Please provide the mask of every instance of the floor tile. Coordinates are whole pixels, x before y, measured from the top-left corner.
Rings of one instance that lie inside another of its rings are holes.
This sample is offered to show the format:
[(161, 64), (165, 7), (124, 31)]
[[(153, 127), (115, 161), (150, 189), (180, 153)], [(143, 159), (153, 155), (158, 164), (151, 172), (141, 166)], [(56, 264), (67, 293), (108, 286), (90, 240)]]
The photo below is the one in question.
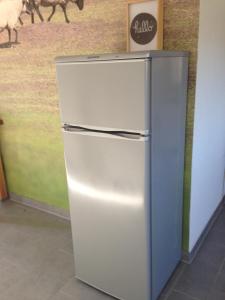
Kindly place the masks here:
[(72, 278), (60, 291), (70, 296), (74, 297), (74, 299), (79, 300), (111, 300), (115, 299), (98, 290), (84, 283), (83, 283), (75, 278)]
[(220, 245), (225, 246), (225, 227), (224, 230), (213, 227), (209, 234), (207, 239), (212, 243), (215, 245)]
[(196, 298), (190, 296), (177, 291), (173, 291), (166, 299), (167, 300), (198, 300), (200, 299)]
[(214, 225), (214, 229), (219, 230), (225, 232), (225, 209), (223, 209), (220, 214)]
[[(1, 300), (11, 299), (26, 300), (47, 300), (58, 292), (73, 275), (74, 277), (74, 269), (71, 263), (71, 257), (62, 252), (55, 251), (52, 255), (45, 260), (43, 265), (38, 269), (34, 272), (26, 273), (19, 282), (9, 289), (1, 294)], [(17, 299), (17, 294), (19, 296)]]
[(206, 238), (206, 239), (203, 245), (200, 250), (199, 250), (197, 259), (200, 261), (201, 261), (206, 264), (210, 263), (209, 262), (217, 267), (221, 266), (222, 262), (223, 263), (225, 256), (225, 245), (221, 244), (214, 243), (210, 238)]
[(166, 300), (167, 299), (167, 295), (163, 294), (161, 294), (158, 298), (158, 300)]
[(219, 292), (221, 291), (211, 290), (213, 291), (209, 291), (211, 292), (207, 295), (206, 300), (225, 300), (225, 293)]
[(161, 299), (165, 296), (172, 290), (178, 279), (180, 277), (184, 270), (186, 266), (186, 264), (181, 262), (177, 267), (173, 273), (171, 277), (167, 283), (165, 287), (161, 293), (160, 298)]
[[(74, 260), (73, 253), (72, 236), (69, 222), (34, 209), (13, 203), (9, 201), (0, 204), (0, 300), (112, 300), (113, 298), (75, 279), (74, 274)], [(224, 209), (206, 239), (196, 258), (191, 265), (181, 263), (175, 271), (158, 300), (225, 300), (225, 209)]]
[(192, 264), (187, 266), (177, 282), (175, 286), (175, 289), (179, 291), (189, 295), (195, 298), (204, 299), (207, 295), (212, 287), (213, 283), (214, 283), (215, 277), (219, 269), (220, 268), (214, 265), (209, 262), (202, 261), (197, 259), (196, 258)]
[(59, 292), (58, 293), (54, 295), (50, 298), (47, 300), (78, 300), (80, 299), (75, 299), (74, 297), (64, 294), (66, 293)]
[(14, 264), (10, 261), (4, 258), (0, 259), (0, 295), (1, 295), (0, 299), (2, 299), (2, 294), (7, 291), (14, 288), (14, 286), (24, 278), (27, 274), (20, 266)]
[(213, 288), (215, 289), (213, 290), (221, 291), (219, 292), (225, 293), (225, 263), (221, 271), (218, 275), (215, 282)]

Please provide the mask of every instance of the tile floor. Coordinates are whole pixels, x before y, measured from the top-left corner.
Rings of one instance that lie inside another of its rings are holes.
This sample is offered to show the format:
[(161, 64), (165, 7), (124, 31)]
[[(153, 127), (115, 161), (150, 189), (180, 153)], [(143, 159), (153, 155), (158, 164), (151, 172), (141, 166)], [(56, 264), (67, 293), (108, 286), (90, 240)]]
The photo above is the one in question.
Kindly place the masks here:
[[(114, 299), (78, 281), (74, 277), (74, 267), (70, 226), (69, 222), (63, 220), (36, 210), (7, 201), (1, 204), (0, 211), (0, 300), (110, 300)], [(182, 263), (179, 266), (161, 295), (160, 300), (225, 300), (225, 209), (224, 209), (195, 260), (191, 265), (186, 265)]]

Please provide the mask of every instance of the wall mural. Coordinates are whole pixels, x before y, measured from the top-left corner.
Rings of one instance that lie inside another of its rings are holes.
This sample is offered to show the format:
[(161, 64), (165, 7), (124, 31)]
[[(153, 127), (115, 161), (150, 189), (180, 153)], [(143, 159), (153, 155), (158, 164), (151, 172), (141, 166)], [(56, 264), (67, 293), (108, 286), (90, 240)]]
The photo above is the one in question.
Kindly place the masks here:
[[(0, 118), (4, 119), (4, 124), (0, 130), (1, 147), (10, 192), (19, 195), (62, 208), (68, 209), (67, 192), (60, 121), (58, 106), (58, 98), (54, 60), (56, 56), (126, 51), (126, 27), (127, 0), (55, 0), (0, 0)], [(185, 207), (185, 217), (188, 221), (188, 197), (189, 189), (193, 118), (196, 56), (198, 35), (198, 17), (199, 1), (193, 0), (164, 0), (164, 49), (187, 50), (191, 52), (187, 131), (186, 179), (185, 192), (187, 205)], [(10, 9), (7, 3), (23, 10), (25, 5), (30, 14), (24, 12), (20, 13), (16, 10), (9, 26), (5, 28)], [(18, 42), (15, 44), (16, 32), (18, 30)], [(11, 45), (9, 41), (9, 28), (11, 35)]]
[[(67, 15), (67, 10), (66, 12), (68, 2), (72, 2), (72, 3), (76, 4), (79, 9), (82, 10), (84, 6), (84, 0), (28, 0), (28, 1), (24, 3), (24, 8), (22, 12), (21, 13), (27, 12), (25, 13), (30, 14), (31, 14), (31, 22), (34, 23), (34, 13), (36, 12), (42, 22), (44, 21), (44, 19), (41, 13), (39, 8), (40, 6), (45, 7), (51, 7), (52, 11), (47, 20), (49, 22), (55, 13), (57, 5), (61, 7), (65, 17), (65, 21), (70, 24), (70, 22)], [(21, 19), (21, 17), (19, 17), (20, 24), (23, 25), (23, 23)]]
[[(60, 127), (54, 58), (60, 55), (75, 55), (92, 53), (124, 51), (126, 47), (126, 1), (122, 0), (80, 0), (76, 1), (58, 0), (29, 0), (28, 6), (34, 16), (24, 13), (16, 16), (22, 20), (23, 26), (18, 19), (16, 26), (18, 33), (18, 43), (15, 43), (15, 33), (12, 29), (12, 41), (11, 48), (8, 42), (8, 34), (7, 29), (0, 33), (0, 115), (4, 120), (4, 124), (1, 129), (1, 144), (9, 189), (13, 193), (59, 207), (64, 208), (68, 207), (62, 139)], [(15, 3), (23, 0), (0, 0), (0, 4)]]
[(20, 25), (24, 25), (22, 19), (22, 15), (26, 13), (26, 14), (31, 15), (31, 23), (34, 24), (34, 15), (37, 14), (41, 22), (45, 22), (43, 16), (40, 10), (40, 7), (46, 7), (52, 9), (51, 14), (48, 16), (47, 21), (50, 22), (52, 18), (56, 11), (57, 6), (60, 6), (65, 18), (65, 22), (70, 23), (67, 13), (67, 6), (69, 2), (76, 4), (79, 10), (82, 10), (84, 6), (84, 0), (5, 0), (0, 2), (0, 26), (1, 32), (7, 29), (8, 33), (8, 42), (4, 45), (10, 47), (12, 43), (11, 36), (13, 30), (15, 33), (15, 44), (19, 43), (18, 42), (18, 32), (16, 26), (19, 20)]

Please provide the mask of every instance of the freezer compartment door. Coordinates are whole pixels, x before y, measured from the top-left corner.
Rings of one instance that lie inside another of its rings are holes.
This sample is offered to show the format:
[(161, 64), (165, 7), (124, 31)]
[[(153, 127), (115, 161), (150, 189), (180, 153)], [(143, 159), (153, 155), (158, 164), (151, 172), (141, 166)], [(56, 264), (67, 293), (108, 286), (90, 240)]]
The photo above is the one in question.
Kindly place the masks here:
[(111, 135), (92, 133), (80, 133), (64, 132), (65, 154), (68, 180), (72, 228), (74, 248), (76, 277), (85, 282), (115, 297), (126, 300), (143, 300), (150, 299), (150, 288), (149, 269), (150, 265), (149, 228), (150, 218), (149, 205), (149, 161), (148, 157), (149, 151), (149, 142), (142, 138), (140, 140), (118, 137)]
[(111, 61), (98, 61), (74, 63), (57, 63), (57, 74), (60, 98), (60, 104), (61, 118), (63, 123), (75, 125), (113, 129), (140, 131), (149, 129), (150, 99), (149, 93), (150, 85), (150, 61), (142, 59), (132, 59), (134, 60)]

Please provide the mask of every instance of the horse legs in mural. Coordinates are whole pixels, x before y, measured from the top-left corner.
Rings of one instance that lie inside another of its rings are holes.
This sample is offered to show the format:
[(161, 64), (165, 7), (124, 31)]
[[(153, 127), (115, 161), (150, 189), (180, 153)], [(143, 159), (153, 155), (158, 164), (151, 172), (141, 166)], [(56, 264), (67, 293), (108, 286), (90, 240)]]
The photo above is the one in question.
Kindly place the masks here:
[(84, 6), (84, 0), (76, 0), (75, 2), (80, 10), (82, 10)]
[(38, 6), (35, 6), (35, 9), (41, 21), (43, 22), (44, 20), (43, 16), (41, 14)]
[(65, 20), (67, 23), (71, 23), (70, 22), (67, 16), (66, 9), (66, 5), (64, 4), (60, 4), (60, 5), (62, 9), (64, 14)]
[(56, 6), (52, 6), (52, 12), (48, 18), (48, 23), (50, 21), (55, 12), (56, 8)]
[(40, 12), (39, 8), (40, 2), (41, 1), (32, 0), (28, 0), (29, 5), (28, 6), (29, 14), (31, 14), (31, 23), (34, 24), (34, 13), (36, 12), (39, 17), (39, 18), (43, 23), (44, 19)]
[[(39, 7), (38, 5), (34, 4), (34, 8), (38, 15), (42, 23), (44, 20), (44, 19), (40, 12)], [(35, 13), (31, 12), (31, 21), (33, 25), (34, 23), (34, 14)]]

